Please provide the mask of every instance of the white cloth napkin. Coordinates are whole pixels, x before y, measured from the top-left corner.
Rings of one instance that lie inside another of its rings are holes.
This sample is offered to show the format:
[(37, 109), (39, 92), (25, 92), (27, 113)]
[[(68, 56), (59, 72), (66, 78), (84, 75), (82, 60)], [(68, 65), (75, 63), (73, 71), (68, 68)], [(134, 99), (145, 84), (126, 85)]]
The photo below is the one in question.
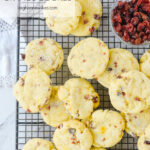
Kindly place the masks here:
[(0, 32), (0, 67), (0, 87), (10, 87), (14, 84), (16, 77), (16, 60), (17, 44), (17, 31), (16, 29), (12, 29), (14, 30)]

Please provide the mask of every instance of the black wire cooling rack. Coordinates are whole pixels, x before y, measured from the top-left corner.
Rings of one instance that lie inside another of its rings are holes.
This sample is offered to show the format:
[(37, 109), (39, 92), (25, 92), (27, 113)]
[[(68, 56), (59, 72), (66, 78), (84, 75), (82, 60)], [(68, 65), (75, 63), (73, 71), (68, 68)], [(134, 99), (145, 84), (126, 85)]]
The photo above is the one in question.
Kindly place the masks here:
[[(29, 17), (18, 17), (18, 38), (17, 73), (17, 79), (21, 76), (27, 71), (27, 67), (21, 57), (21, 54), (25, 54), (25, 47), (27, 43), (34, 39), (44, 37), (51, 38), (55, 40), (60, 43), (64, 51), (65, 59), (63, 65), (60, 70), (55, 73), (51, 75), (51, 80), (52, 78), (53, 85), (62, 85), (67, 80), (72, 77), (68, 69), (66, 61), (68, 55), (71, 48), (78, 42), (86, 37), (62, 36), (56, 34), (48, 29), (45, 23), (45, 20), (40, 18), (31, 17), (27, 9), (26, 15)], [(31, 138), (43, 138), (48, 140), (52, 140), (54, 129), (44, 123), (39, 113), (35, 114), (26, 113), (17, 103), (16, 129), (16, 150), (22, 150), (23, 145)], [(102, 40), (111, 48), (124, 48), (130, 50), (138, 60), (143, 53), (150, 48), (149, 46), (144, 46), (139, 48), (135, 48), (126, 45), (118, 40), (112, 32), (111, 29), (109, 19), (111, 7), (115, 0), (102, 0), (103, 8), (103, 14), (100, 29), (90, 36), (98, 38)], [(105, 109), (113, 109), (113, 108), (110, 102), (108, 94), (108, 90), (104, 88), (95, 80), (90, 80), (90, 81), (100, 96), (101, 100), (100, 108)], [(114, 147), (109, 149), (114, 150), (137, 150), (137, 139), (125, 134), (121, 142)], [(20, 0), (19, 7), (25, 4)], [(26, 5), (32, 4), (29, 0)], [(33, 5), (36, 3), (32, 1)], [(21, 12), (18, 13), (21, 14)]]

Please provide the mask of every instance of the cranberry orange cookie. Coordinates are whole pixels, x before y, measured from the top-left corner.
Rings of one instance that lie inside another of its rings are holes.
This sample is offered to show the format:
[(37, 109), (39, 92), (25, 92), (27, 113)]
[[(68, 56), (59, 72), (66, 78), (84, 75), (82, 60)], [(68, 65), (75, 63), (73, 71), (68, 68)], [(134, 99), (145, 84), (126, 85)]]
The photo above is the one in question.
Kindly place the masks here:
[(48, 103), (50, 98), (52, 86), (51, 88), (51, 81), (45, 72), (44, 73), (41, 69), (33, 68), (27, 72), (24, 76), (20, 78), (18, 82), (15, 84), (14, 89), (14, 94), (16, 98), (20, 103), (23, 108), (29, 112), (34, 113), (39, 112), (42, 108), (44, 105)]
[(67, 81), (64, 85), (65, 86), (60, 87), (59, 91), (58, 92), (59, 99), (63, 101), (65, 104), (66, 109), (67, 109), (74, 118), (83, 119), (85, 119), (89, 117), (93, 111), (93, 109), (98, 107), (100, 99), (98, 95), (95, 91), (91, 84), (87, 81), (83, 79), (79, 78), (75, 78)]
[(91, 134), (89, 130), (84, 124), (79, 121), (75, 120), (70, 120), (68, 121), (63, 123), (56, 129), (54, 133), (53, 140), (55, 145), (58, 150), (90, 150), (91, 147), (93, 143), (93, 139)]
[[(71, 7), (65, 7), (65, 5), (59, 5), (58, 9), (51, 10), (45, 9), (44, 12), (44, 16), (46, 19), (46, 23), (48, 27), (49, 28), (53, 31), (59, 34), (63, 35), (67, 35), (69, 34), (78, 26), (79, 20), (81, 16), (82, 12), (82, 8), (79, 2), (72, 0), (71, 2), (67, 2), (69, 3), (73, 6)], [(48, 1), (47, 1), (44, 7), (46, 8), (51, 7), (51, 2), (52, 0)], [(54, 16), (51, 15), (53, 12)]]
[(100, 83), (104, 86), (108, 88), (109, 88), (111, 82), (117, 78), (120, 78), (122, 73), (127, 72), (131, 70), (139, 70), (139, 65), (137, 59), (134, 57), (132, 53), (126, 50), (118, 48), (114, 48), (116, 49), (110, 49), (110, 59), (107, 67), (105, 72), (100, 76), (98, 78), (99, 83)]
[(43, 139), (38, 138), (34, 138), (34, 139), (29, 140), (23, 148), (23, 150), (56, 150), (51, 142)]
[(144, 74), (150, 78), (150, 50), (146, 52), (145, 53), (141, 58), (140, 61), (140, 69)]
[(114, 80), (111, 84), (109, 90), (110, 99), (112, 104), (116, 109), (125, 113), (138, 113), (146, 109), (150, 106), (150, 81), (143, 73), (133, 70), (135, 71), (130, 71), (127, 73), (122, 74), (121, 78)]
[(123, 114), (124, 117), (126, 121), (126, 129), (125, 129), (127, 133), (133, 136), (133, 137), (137, 136), (141, 136), (143, 133), (145, 129), (150, 123), (150, 109), (146, 109), (148, 110), (141, 111), (140, 113), (132, 114)]
[(138, 140), (138, 149), (141, 150), (150, 150), (150, 124), (146, 129), (144, 133)]
[(95, 38), (88, 38), (81, 41), (75, 46), (72, 49), (68, 57), (68, 65), (70, 70), (73, 75), (83, 77), (81, 78), (91, 79), (99, 77), (105, 70), (107, 66), (109, 59), (109, 52), (108, 48), (106, 44), (100, 40)]
[(76, 29), (70, 33), (76, 36), (87, 36), (89, 35), (99, 28), (100, 24), (100, 22), (102, 14), (102, 5), (100, 1), (101, 0), (76, 0), (81, 3), (82, 9), (82, 16), (80, 18), (79, 23)]
[(64, 59), (63, 51), (60, 45), (52, 39), (46, 38), (40, 38), (42, 39), (37, 39), (32, 41), (27, 45), (26, 50), (25, 60), (26, 64), (30, 67), (30, 66), (34, 67), (38, 67), (44, 71), (49, 75), (51, 74), (61, 67), (62, 64)]
[(96, 110), (92, 115), (90, 120), (88, 124), (88, 128), (89, 126), (91, 133), (92, 131), (94, 141), (93, 145), (97, 147), (105, 147), (105, 148), (114, 146), (115, 145), (121, 140), (124, 133), (125, 126), (125, 122), (123, 118), (118, 112), (107, 110)]
[(41, 111), (42, 112), (40, 112), (42, 116), (44, 121), (49, 125), (55, 127), (56, 127), (62, 123), (62, 122), (66, 121), (70, 118), (71, 118), (70, 114), (66, 112), (66, 110), (64, 106), (64, 103), (63, 102), (59, 100), (58, 95), (58, 91), (59, 87), (52, 87), (52, 92), (49, 103), (45, 106), (44, 107)]

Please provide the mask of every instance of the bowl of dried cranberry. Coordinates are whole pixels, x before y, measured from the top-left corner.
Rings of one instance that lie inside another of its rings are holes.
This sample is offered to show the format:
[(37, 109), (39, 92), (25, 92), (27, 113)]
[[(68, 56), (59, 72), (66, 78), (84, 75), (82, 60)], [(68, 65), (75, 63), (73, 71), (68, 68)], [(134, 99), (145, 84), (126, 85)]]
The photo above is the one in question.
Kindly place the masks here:
[(110, 19), (112, 29), (117, 37), (123, 42), (130, 45), (134, 45), (150, 44), (150, 0), (118, 0), (120, 1), (116, 1), (111, 10), (112, 11)]

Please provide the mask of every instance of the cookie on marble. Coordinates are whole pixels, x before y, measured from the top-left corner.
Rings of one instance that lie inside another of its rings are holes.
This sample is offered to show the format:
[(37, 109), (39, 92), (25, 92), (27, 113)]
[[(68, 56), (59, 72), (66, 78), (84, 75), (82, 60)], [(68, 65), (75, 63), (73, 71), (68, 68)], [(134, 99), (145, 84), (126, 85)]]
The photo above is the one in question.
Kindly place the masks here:
[(111, 147), (119, 143), (123, 136), (125, 127), (125, 122), (123, 118), (120, 113), (116, 112), (117, 111), (105, 110), (98, 110), (94, 112), (93, 113), (89, 121), (86, 123), (90, 130), (93, 136), (94, 141), (93, 144), (96, 147), (102, 147), (106, 148)]
[(81, 3), (82, 9), (82, 16), (80, 18), (78, 26), (70, 33), (76, 36), (87, 36), (94, 32), (95, 31), (99, 28), (102, 14), (102, 5), (100, 1), (101, 0), (76, 0)]
[(54, 133), (53, 140), (55, 145), (58, 150), (90, 150), (91, 147), (93, 142), (93, 138), (89, 130), (84, 124), (77, 120), (70, 120), (63, 123), (56, 129)]
[(139, 113), (133, 114), (125, 113), (127, 114), (122, 113), (123, 117), (124, 116), (126, 123), (126, 129), (125, 129), (127, 133), (134, 137), (141, 136), (144, 132), (145, 128), (147, 128), (147, 127), (150, 123), (150, 109), (146, 109), (148, 110), (144, 110)]
[(66, 110), (64, 106), (64, 104), (58, 97), (58, 91), (59, 87), (58, 86), (54, 86), (53, 88), (52, 86), (52, 92), (49, 103), (46, 105), (44, 107), (40, 112), (44, 121), (49, 125), (55, 127), (59, 126), (62, 122), (69, 120), (71, 117), (71, 116)]
[[(67, 2), (72, 6), (66, 7), (68, 5), (63, 5), (62, 2), (61, 3), (62, 5), (58, 5), (60, 6), (56, 9), (52, 10), (53, 9), (47, 10), (49, 9), (44, 9), (44, 16), (46, 19), (46, 23), (49, 29), (55, 32), (56, 33), (63, 35), (65, 35), (65, 36), (69, 34), (78, 26), (79, 20), (81, 16), (82, 12), (82, 8), (79, 2), (77, 1), (73, 1)], [(50, 0), (51, 1), (47, 1), (44, 7), (45, 8), (46, 8), (52, 5), (52, 1)], [(54, 15), (51, 15), (52, 14)]]
[(137, 143), (138, 146), (138, 149), (141, 150), (149, 150), (150, 148), (150, 124), (145, 130), (144, 134), (143, 135), (139, 137), (138, 141), (138, 145)]
[(108, 65), (104, 73), (98, 77), (98, 82), (102, 84), (104, 87), (109, 88), (111, 82), (117, 78), (120, 78), (122, 73), (129, 72), (127, 71), (134, 70), (139, 70), (139, 64), (137, 60), (133, 55), (132, 53), (124, 49), (116, 48), (112, 49), (110, 49), (110, 56)]
[(142, 55), (142, 56), (140, 60), (140, 69), (146, 76), (150, 78), (150, 50), (146, 52)]
[(81, 119), (85, 119), (89, 117), (93, 111), (93, 109), (98, 107), (100, 99), (98, 94), (97, 94), (92, 86), (89, 82), (84, 79), (80, 78), (72, 78), (74, 79), (70, 79), (64, 84), (65, 85), (60, 87), (58, 93), (59, 99), (63, 101), (67, 110), (68, 110), (73, 117), (74, 118)]
[(108, 48), (106, 44), (100, 40), (96, 38), (88, 38), (81, 41), (71, 49), (71, 51), (68, 57), (68, 66), (71, 73), (75, 76), (79, 76), (83, 78), (89, 79), (98, 78), (105, 70), (107, 66), (109, 59), (109, 52)]
[(38, 68), (32, 68), (22, 77), (18, 80), (18, 81), (14, 86), (14, 94), (16, 98), (24, 109), (29, 112), (34, 113), (39, 112), (43, 107), (43, 106), (49, 102), (52, 88), (51, 83), (51, 81), (47, 74), (40, 69)]
[(34, 139), (29, 140), (25, 145), (23, 148), (23, 150), (56, 150), (51, 142), (43, 139), (38, 138), (34, 138)]
[(27, 44), (25, 55), (25, 63), (30, 67), (38, 67), (49, 75), (53, 73), (60, 68), (63, 62), (64, 58), (63, 50), (62, 49), (60, 45), (52, 39), (48, 38), (42, 38), (31, 41), (28, 45)]
[(109, 90), (110, 99), (112, 104), (116, 109), (125, 113), (138, 113), (146, 109), (150, 106), (150, 81), (144, 74), (144, 73), (134, 70), (132, 71), (130, 71), (127, 73), (122, 74), (121, 78), (114, 80), (111, 84)]

